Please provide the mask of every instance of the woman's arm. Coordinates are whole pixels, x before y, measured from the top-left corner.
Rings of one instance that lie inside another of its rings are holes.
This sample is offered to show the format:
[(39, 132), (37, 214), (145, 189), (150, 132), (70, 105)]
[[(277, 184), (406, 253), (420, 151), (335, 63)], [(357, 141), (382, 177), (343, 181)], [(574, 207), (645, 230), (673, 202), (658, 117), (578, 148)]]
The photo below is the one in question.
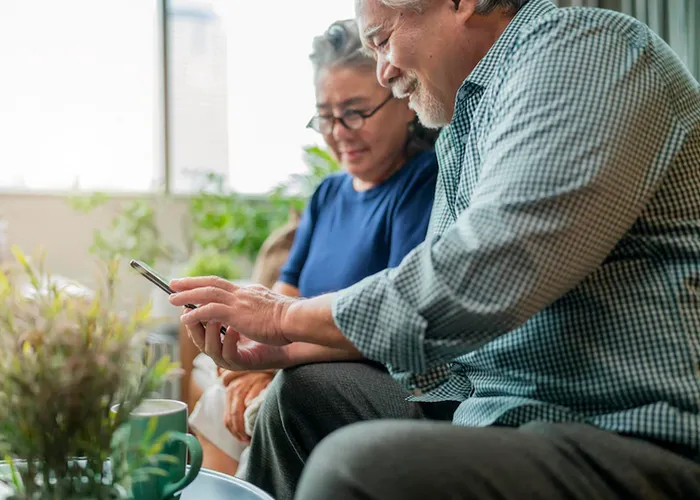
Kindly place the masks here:
[(300, 295), (299, 289), (297, 287), (281, 281), (277, 281), (272, 288), (273, 291), (280, 294), (291, 297), (299, 297)]

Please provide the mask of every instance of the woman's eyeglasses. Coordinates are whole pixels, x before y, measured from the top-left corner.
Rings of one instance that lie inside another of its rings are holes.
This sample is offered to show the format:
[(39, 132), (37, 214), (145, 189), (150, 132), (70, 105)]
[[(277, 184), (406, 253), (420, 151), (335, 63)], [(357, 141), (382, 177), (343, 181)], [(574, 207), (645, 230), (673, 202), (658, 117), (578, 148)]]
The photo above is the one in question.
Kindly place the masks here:
[(316, 115), (308, 122), (307, 127), (321, 134), (326, 135), (331, 134), (337, 120), (348, 130), (358, 130), (362, 128), (366, 119), (371, 117), (393, 98), (393, 94), (389, 94), (389, 96), (371, 111), (364, 113), (359, 111), (351, 110), (346, 111), (340, 117), (332, 116), (324, 116)]

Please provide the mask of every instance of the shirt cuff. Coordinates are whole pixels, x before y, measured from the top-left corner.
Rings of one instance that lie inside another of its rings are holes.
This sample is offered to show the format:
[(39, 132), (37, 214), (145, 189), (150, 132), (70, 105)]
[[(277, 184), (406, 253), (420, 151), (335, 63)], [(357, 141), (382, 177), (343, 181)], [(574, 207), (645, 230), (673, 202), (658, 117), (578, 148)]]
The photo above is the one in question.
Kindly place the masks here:
[(367, 278), (352, 286), (337, 293), (332, 305), (332, 314), (336, 325), (344, 335), (366, 358), (390, 365), (397, 371), (420, 373), (426, 371), (426, 359), (424, 349), (424, 340), (427, 321), (413, 309), (407, 301), (403, 299), (394, 287), (389, 275), (392, 270), (386, 270)]

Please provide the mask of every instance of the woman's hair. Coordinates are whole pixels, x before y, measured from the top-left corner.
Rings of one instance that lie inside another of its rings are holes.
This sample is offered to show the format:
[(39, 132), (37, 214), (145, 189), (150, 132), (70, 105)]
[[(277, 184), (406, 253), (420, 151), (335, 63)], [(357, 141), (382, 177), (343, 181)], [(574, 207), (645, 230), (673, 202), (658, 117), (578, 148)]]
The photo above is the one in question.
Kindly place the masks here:
[[(374, 73), (376, 69), (376, 60), (366, 53), (363, 49), (356, 22), (350, 19), (333, 22), (324, 34), (314, 38), (310, 57), (313, 67), (314, 79), (317, 79), (321, 71), (331, 68), (342, 67), (349, 67)], [(417, 119), (409, 125), (409, 138), (406, 146), (409, 157), (417, 153), (428, 149), (432, 149), (440, 131), (423, 127)]]

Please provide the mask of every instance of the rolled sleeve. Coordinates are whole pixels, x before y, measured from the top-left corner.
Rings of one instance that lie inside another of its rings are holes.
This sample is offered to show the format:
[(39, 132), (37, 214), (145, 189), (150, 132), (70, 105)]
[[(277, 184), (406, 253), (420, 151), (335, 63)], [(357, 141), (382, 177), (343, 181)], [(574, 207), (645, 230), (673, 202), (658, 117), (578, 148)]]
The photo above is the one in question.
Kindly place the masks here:
[(365, 357), (391, 365), (396, 371), (419, 373), (425, 371), (426, 367), (423, 345), (424, 333), (427, 327), (427, 322), (395, 289), (389, 276), (393, 270), (385, 270), (358, 283), (338, 293), (332, 305), (332, 312), (335, 323), (345, 335)]

